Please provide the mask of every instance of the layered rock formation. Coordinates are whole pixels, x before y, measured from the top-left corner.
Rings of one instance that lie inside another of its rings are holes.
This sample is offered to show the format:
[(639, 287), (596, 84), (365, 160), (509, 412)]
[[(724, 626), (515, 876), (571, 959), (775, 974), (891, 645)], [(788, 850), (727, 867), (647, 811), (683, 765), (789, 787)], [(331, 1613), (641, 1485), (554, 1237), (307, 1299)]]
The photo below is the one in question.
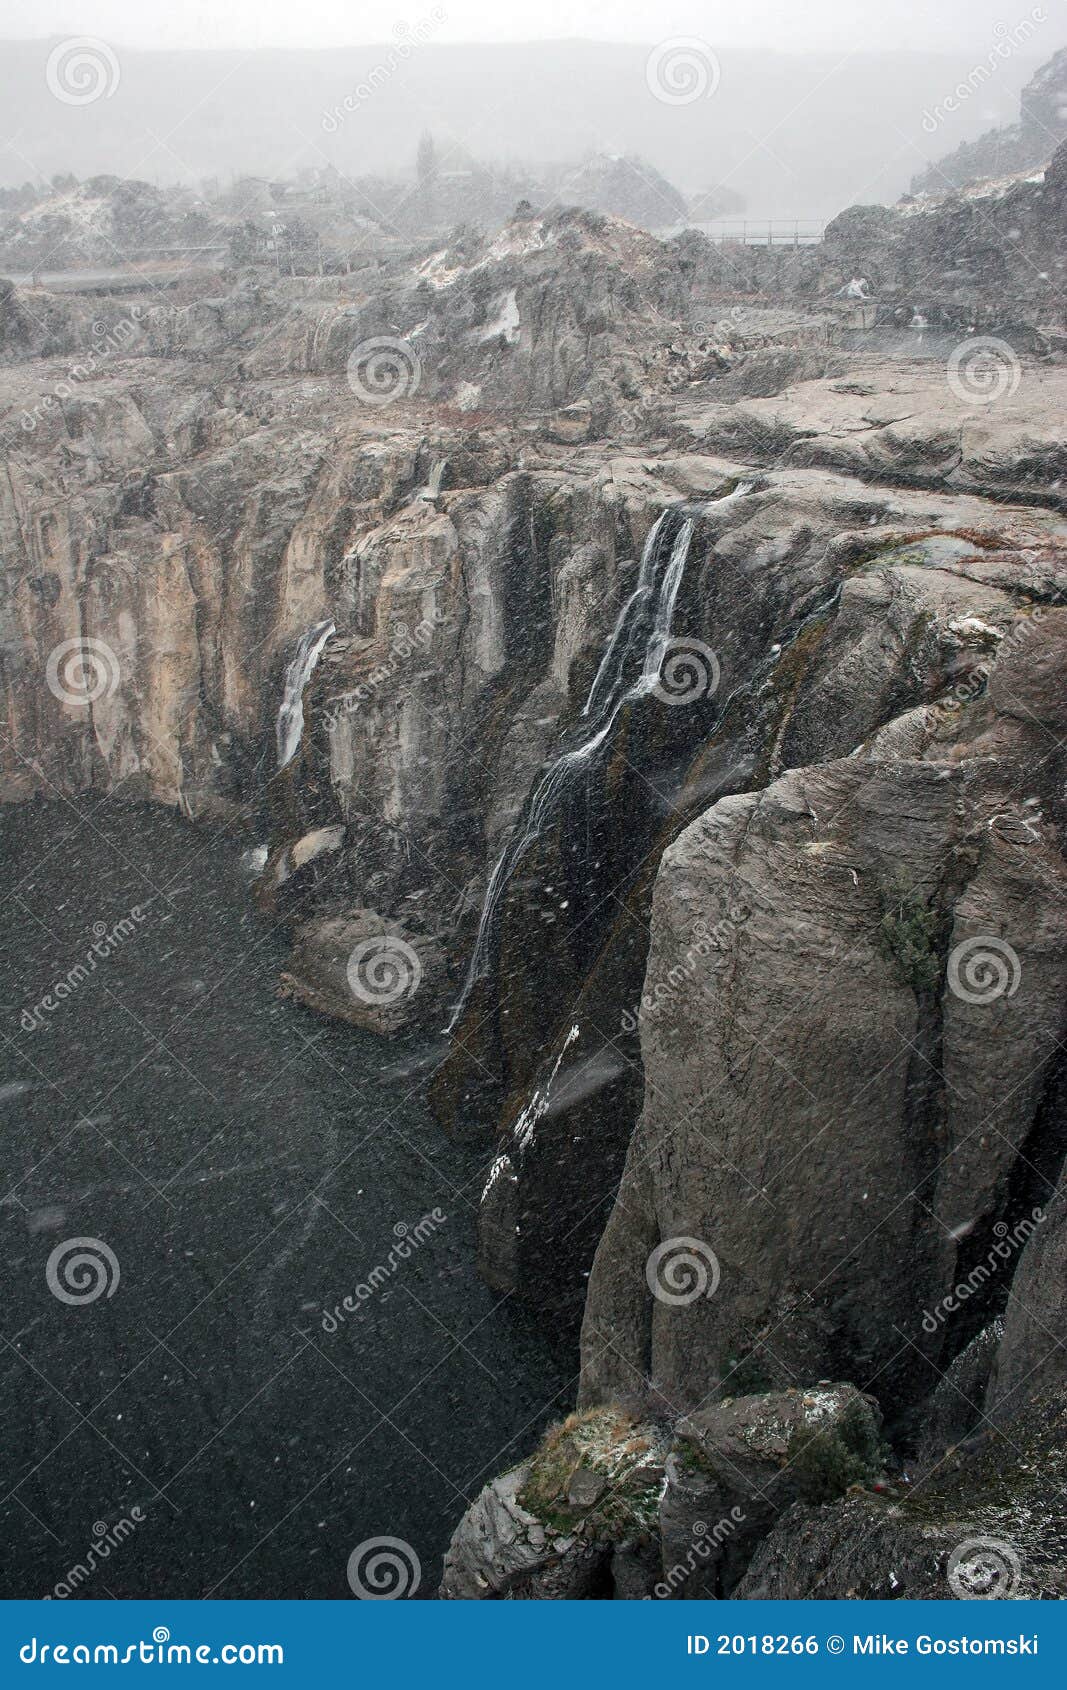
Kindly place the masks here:
[[(382, 274), (101, 303), (10, 289), (0, 299), (7, 462), (1, 490), (5, 800), (108, 789), (230, 823), (263, 842), (257, 896), (293, 933), (281, 991), (383, 1036), (417, 1022), (452, 1035), (430, 1094), (445, 1128), (485, 1146), (481, 1268), (495, 1286), (583, 1326), (580, 1413), (481, 1498), (456, 1536), (446, 1595), (600, 1596), (815, 1592), (796, 1567), (810, 1541), (828, 1594), (874, 1589), (855, 1535), (875, 1517), (903, 1538), (924, 1529), (903, 1482), (918, 1471), (946, 1520), (981, 1479), (981, 1450), (951, 1456), (951, 1489), (934, 1491), (947, 1448), (987, 1431), (1022, 1447), (1061, 1436), (1054, 1413), (1038, 1423), (1026, 1381), (1056, 1385), (1062, 1230), (1052, 1201), (1062, 1155), (1065, 615), (1063, 373), (1047, 348), (1002, 347), (1000, 382), (968, 381), (960, 356), (891, 362), (825, 334), (852, 254), (846, 239), (812, 256), (819, 310), (722, 288), (706, 242), (663, 242), (591, 214), (563, 213), (383, 261)], [(1035, 1590), (1055, 1582), (1055, 1519), (1035, 1541)]]
[[(646, 1104), (590, 1287), (585, 1333), (587, 1399), (622, 1393), (645, 1376), (679, 1407), (729, 1388), (736, 1370), (780, 1383), (836, 1372), (864, 1383), (874, 1375), (899, 1410), (926, 1393), (960, 1323), (922, 1320), (1020, 1215), (1019, 1175), (1060, 1151), (1058, 1065), (1067, 983), (1061, 943), (1065, 892), (1055, 674), (1062, 672), (1067, 623), (1063, 610), (1011, 612), (991, 583), (998, 565), (982, 563), (968, 582), (918, 571), (911, 630), (930, 629), (970, 666), (990, 611), (1001, 616), (1000, 653), (983, 697), (957, 712), (950, 702), (907, 709), (846, 758), (788, 772), (756, 795), (725, 798), (694, 823), (666, 853), (658, 876), (646, 994), (667, 979), (699, 918), (715, 925), (741, 904), (716, 970), (695, 970), (642, 1033)], [(717, 1294), (676, 1309), (644, 1285), (644, 1261), (663, 1240), (705, 1239), (723, 1275)], [(862, 640), (843, 598), (838, 660), (863, 666), (870, 691), (876, 690), (876, 642)], [(926, 593), (949, 589), (937, 610)]]
[[(599, 1412), (635, 1411), (677, 1439), (728, 1414), (741, 1438), (763, 1448), (761, 1426), (783, 1388), (818, 1396), (826, 1376), (849, 1379), (879, 1399), (895, 1452), (881, 1481), (832, 1460), (840, 1480), (816, 1500), (766, 1502), (767, 1484), (730, 1454), (733, 1491), (698, 1489), (684, 1509), (668, 1481), (655, 1523), (608, 1532), (593, 1518), (579, 1541), (598, 1543), (607, 1596), (631, 1593), (610, 1574), (614, 1553), (643, 1554), (647, 1594), (785, 1596), (1064, 1594), (1063, 1507), (1039, 1476), (1062, 1466), (1062, 1194), (1065, 1011), (1062, 696), (1067, 620), (1062, 607), (1030, 597), (1029, 557), (992, 549), (968, 556), (943, 538), (923, 540), (848, 581), (816, 662), (820, 688), (799, 687), (777, 753), (833, 745), (828, 718), (849, 743), (859, 676), (865, 700), (882, 700), (886, 723), (840, 756), (711, 805), (665, 852), (658, 872), (641, 1011), (644, 1107), (590, 1279), (582, 1337), (582, 1403)], [(454, 1554), (483, 1572), (494, 1561), (475, 1512), (459, 1528)], [(906, 693), (928, 673), (927, 639), (939, 648), (943, 691), (932, 702), (910, 703)], [(727, 1522), (731, 1554), (693, 1554), (710, 1519)], [(555, 1160), (525, 1156), (518, 1166), (530, 1183), (559, 1177), (559, 1133)], [(530, 1284), (532, 1246), (515, 1281)], [(556, 1065), (548, 1089), (566, 1084), (566, 1067)], [(722, 1504), (734, 1494), (748, 1529)]]

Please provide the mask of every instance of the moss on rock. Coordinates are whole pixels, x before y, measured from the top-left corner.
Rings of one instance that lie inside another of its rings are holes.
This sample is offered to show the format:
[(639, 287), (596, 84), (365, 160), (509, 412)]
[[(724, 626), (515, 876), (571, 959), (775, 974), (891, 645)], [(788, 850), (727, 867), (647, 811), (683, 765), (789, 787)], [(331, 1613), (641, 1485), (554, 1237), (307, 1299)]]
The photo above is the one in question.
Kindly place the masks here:
[(872, 1416), (855, 1403), (847, 1408), (841, 1419), (829, 1426), (799, 1425), (792, 1435), (787, 1452), (786, 1466), (791, 1469), (795, 1489), (799, 1499), (810, 1502), (827, 1502), (841, 1497), (854, 1485), (868, 1485), (878, 1478), (884, 1465), (884, 1451)]
[(665, 1435), (655, 1427), (636, 1424), (628, 1414), (613, 1408), (597, 1408), (573, 1414), (547, 1432), (529, 1464), (528, 1474), (518, 1499), (522, 1507), (556, 1531), (616, 1540), (645, 1534), (655, 1527), (664, 1480)]
[(879, 926), (879, 945), (884, 954), (895, 966), (901, 978), (917, 993), (934, 991), (941, 979), (943, 946), (948, 924), (945, 915), (932, 907), (913, 891), (899, 887), (883, 896), (883, 912)]

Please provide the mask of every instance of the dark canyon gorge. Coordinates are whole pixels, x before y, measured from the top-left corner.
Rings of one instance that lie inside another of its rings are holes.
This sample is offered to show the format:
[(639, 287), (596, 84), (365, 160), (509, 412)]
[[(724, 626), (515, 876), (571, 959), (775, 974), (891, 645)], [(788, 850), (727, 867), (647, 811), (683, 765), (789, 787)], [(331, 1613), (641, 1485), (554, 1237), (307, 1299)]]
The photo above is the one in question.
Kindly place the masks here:
[[(218, 263), (166, 287), (0, 282), (0, 795), (5, 841), (5, 1253), (17, 1292), (2, 1332), (8, 1396), (22, 1399), (4, 1490), (20, 1535), (49, 1527), (48, 1462), (71, 1468), (81, 1511), (73, 1540), (28, 1547), (36, 1596), (57, 1579), (93, 1523), (143, 1507), (148, 1519), (101, 1576), (120, 1595), (343, 1595), (349, 1543), (383, 1534), (415, 1547), (428, 1594), (447, 1599), (950, 1596), (946, 1569), (961, 1541), (1007, 1540), (1023, 1596), (1067, 1596), (1064, 1154), (1067, 1149), (1067, 315), (1067, 143), (994, 187), (843, 212), (816, 243), (783, 247), (654, 234), (595, 209), (521, 207), (497, 230), (383, 240), (337, 275)], [(65, 1322), (43, 1264), (68, 1236), (105, 1240), (146, 1301), (100, 1300), (58, 1372), (42, 1346)], [(210, 1497), (232, 1470), (257, 1508), (219, 1542)], [(99, 1410), (121, 1386), (127, 1421)]]

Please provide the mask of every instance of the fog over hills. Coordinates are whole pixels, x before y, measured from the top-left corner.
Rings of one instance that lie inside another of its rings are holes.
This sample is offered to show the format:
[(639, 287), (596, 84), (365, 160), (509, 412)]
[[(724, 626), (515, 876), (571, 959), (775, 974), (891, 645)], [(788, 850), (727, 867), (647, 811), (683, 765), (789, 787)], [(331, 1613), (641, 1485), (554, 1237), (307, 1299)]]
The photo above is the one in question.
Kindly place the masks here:
[(56, 100), (46, 82), (46, 66), (56, 40), (6, 42), (0, 50), (0, 97), (6, 117), (0, 186), (73, 170), (80, 176), (106, 172), (166, 183), (249, 172), (275, 177), (330, 164), (350, 175), (411, 171), (418, 134), (427, 127), (479, 160), (571, 160), (592, 150), (640, 154), (688, 194), (722, 182), (743, 196), (753, 216), (828, 218), (852, 202), (894, 200), (929, 162), (1017, 115), (1019, 93), (1044, 55), (1034, 40), (1002, 60), (994, 74), (942, 117), (944, 102), (970, 70), (972, 55), (913, 51), (799, 54), (739, 48), (718, 54), (720, 76), (704, 97), (676, 105), (654, 96), (648, 85), (649, 46), (567, 41), (487, 45), (440, 43), (430, 11), (391, 43), (326, 51), (138, 51), (114, 44), (109, 94), (88, 106)]

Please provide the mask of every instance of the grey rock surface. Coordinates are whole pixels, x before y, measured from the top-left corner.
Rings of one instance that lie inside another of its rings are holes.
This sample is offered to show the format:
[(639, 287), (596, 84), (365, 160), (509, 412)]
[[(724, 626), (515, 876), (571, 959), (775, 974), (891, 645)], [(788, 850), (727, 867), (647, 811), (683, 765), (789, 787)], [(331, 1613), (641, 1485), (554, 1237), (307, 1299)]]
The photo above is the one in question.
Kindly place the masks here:
[[(1009, 1176), (1039, 1125), (1063, 1026), (1065, 967), (1060, 939), (1067, 872), (1055, 819), (1059, 808), (1049, 730), (1061, 707), (1050, 698), (1044, 675), (1062, 659), (1067, 619), (1056, 609), (999, 643), (998, 680), (975, 706), (929, 717), (922, 756), (882, 755), (877, 741), (857, 756), (787, 773), (758, 794), (721, 799), (666, 851), (656, 886), (647, 986), (666, 976), (701, 918), (713, 924), (743, 902), (746, 918), (732, 923), (721, 967), (696, 972), (673, 993), (669, 1017), (646, 1017), (641, 1030), (647, 1093), (615, 1208), (597, 1253), (584, 1322), (584, 1402), (609, 1400), (648, 1378), (678, 1412), (731, 1389), (735, 1374), (756, 1368), (771, 1382), (827, 1374), (832, 1356), (860, 1383), (874, 1375), (901, 1402), (924, 1395), (944, 1337), (922, 1320), (962, 1275), (962, 1237), (992, 1238)], [(718, 1263), (718, 1282), (702, 1296), (656, 1295), (645, 1268), (653, 1248), (669, 1259), (676, 1240), (693, 1240)]]

